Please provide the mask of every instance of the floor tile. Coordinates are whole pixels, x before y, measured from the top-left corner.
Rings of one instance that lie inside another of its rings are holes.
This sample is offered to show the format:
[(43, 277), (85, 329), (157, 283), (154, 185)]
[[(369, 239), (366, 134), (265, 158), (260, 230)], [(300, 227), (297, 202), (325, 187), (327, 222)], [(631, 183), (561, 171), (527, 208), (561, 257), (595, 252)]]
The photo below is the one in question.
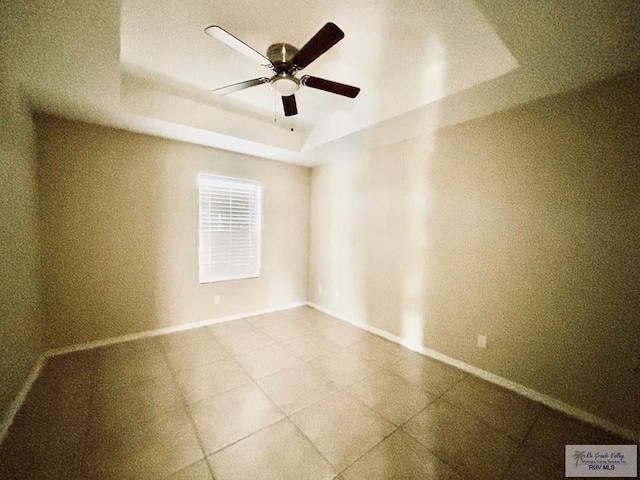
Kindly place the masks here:
[(399, 429), (364, 455), (346, 470), (342, 475), (344, 480), (386, 480), (390, 479), (423, 480), (465, 480), (461, 477), (452, 468), (437, 458), (418, 442), (401, 430)]
[(203, 459), (184, 468), (168, 477), (166, 480), (214, 480), (211, 474), (207, 461)]
[(381, 350), (383, 350), (402, 358), (405, 358), (414, 354), (414, 351), (404, 346), (386, 339), (378, 336), (375, 336), (365, 342), (369, 343), (374, 345)]
[(265, 328), (271, 326), (276, 325), (288, 318), (285, 311), (279, 311), (277, 312), (272, 312), (255, 316), (249, 317), (246, 319), (249, 323), (255, 327), (260, 328)]
[(265, 391), (270, 398), (288, 415), (316, 402), (339, 390), (340, 386), (305, 365), (300, 365), (258, 380), (256, 381)]
[(175, 345), (165, 350), (166, 357), (169, 365), (174, 372), (188, 369), (192, 367), (205, 364), (210, 363), (230, 357), (230, 355), (224, 347), (212, 337), (183, 344)]
[(627, 440), (537, 404), (445, 364), (416, 353), (306, 306), (176, 333), (115, 344), (53, 357), (46, 363), (0, 447), (0, 478), (75, 480), (129, 479), (214, 480), (211, 468), (216, 468), (215, 480), (255, 479), (312, 479), (325, 480), (459, 478), (495, 478), (499, 480), (564, 478), (564, 448), (566, 444), (630, 444)]
[(402, 428), (438, 457), (454, 467), (466, 479), (483, 479), (492, 480), (500, 477), (509, 465), (517, 450), (517, 443), (476, 418), (453, 406), (441, 400), (437, 400), (406, 423)]
[(565, 453), (563, 448), (561, 452), (553, 452), (549, 450), (532, 446), (525, 445), (520, 448), (508, 470), (503, 477), (504, 480), (516, 479), (521, 480), (561, 480), (565, 479), (565, 467), (564, 465)]
[(442, 398), (448, 402), (459, 407), (484, 421), (503, 433), (520, 442), (524, 439), (541, 411), (542, 405), (532, 401), (498, 386), (470, 375), (446, 392)]
[(351, 385), (381, 370), (381, 368), (378, 364), (364, 359), (357, 355), (346, 350), (339, 350), (337, 351), (315, 359), (309, 362), (312, 367), (335, 382), (344, 387)]
[(348, 348), (349, 351), (358, 355), (365, 359), (376, 363), (381, 366), (388, 366), (399, 362), (403, 357), (392, 352), (391, 349), (386, 349), (381, 346), (382, 341), (377, 339), (370, 339), (354, 344)]
[(182, 398), (172, 376), (153, 378), (129, 387), (98, 391), (94, 394), (91, 413), (91, 430), (100, 435), (119, 435), (122, 431), (139, 423), (151, 420), (171, 410), (182, 407)]
[[(228, 353), (206, 327), (187, 330), (159, 337), (160, 349), (167, 357), (171, 366), (176, 370), (182, 370), (198, 364), (206, 363), (229, 355)], [(204, 356), (209, 353), (213, 356), (213, 360), (207, 360)], [(204, 357), (201, 361), (199, 357)]]
[(534, 424), (525, 440), (525, 444), (542, 447), (554, 455), (556, 451), (564, 453), (564, 445), (597, 444), (630, 444), (631, 442), (606, 431), (553, 410), (543, 407), (540, 415)]
[(150, 337), (148, 338), (130, 341), (104, 346), (94, 349), (96, 355), (103, 360), (118, 361), (128, 361), (136, 357), (145, 358), (161, 356), (162, 352), (160, 348), (161, 340), (157, 337)]
[(338, 471), (342, 471), (367, 451), (373, 447), (394, 430), (396, 427), (355, 398), (345, 392), (341, 391), (328, 397), (323, 400), (308, 407), (290, 417), (290, 419), (312, 442), (324, 455)]
[(216, 480), (332, 480), (336, 473), (328, 461), (324, 458), (304, 435), (288, 420), (284, 420), (244, 439), (208, 457), (208, 461), (212, 469)]
[(191, 368), (177, 373), (175, 378), (179, 386), (184, 399), (188, 403), (196, 402), (230, 389), (234, 388), (252, 381), (251, 379), (237, 362), (232, 359), (228, 359)]
[(61, 453), (57, 451), (43, 452), (38, 455), (32, 455), (30, 456), (3, 452), (0, 446), (0, 478), (10, 480), (30, 480), (34, 479), (43, 480), (83, 480), (87, 478), (84, 473), (84, 460), (79, 450), (72, 450)]
[(255, 326), (245, 319), (237, 319), (239, 320), (228, 321), (210, 325), (207, 328), (214, 337), (242, 334), (252, 332), (256, 330)]
[(219, 342), (233, 355), (237, 355), (276, 343), (273, 339), (261, 331), (256, 329), (257, 330), (238, 334), (217, 337)]
[(401, 361), (390, 366), (386, 367), (389, 371), (402, 377), (424, 388), (431, 393), (436, 395), (440, 395), (446, 391), (459, 381), (463, 379), (467, 374), (455, 368), (417, 353), (413, 353)]
[(87, 478), (98, 479), (131, 478), (136, 479), (155, 479), (167, 477), (204, 457), (201, 449), (192, 422), (183, 409), (170, 412), (155, 420), (128, 430), (115, 439), (99, 439), (91, 444), (87, 462)]
[(325, 314), (321, 312), (316, 311), (306, 315), (305, 321), (305, 326), (311, 330), (319, 332), (331, 329), (336, 327), (345, 325), (345, 322)]
[(243, 367), (252, 378), (256, 379), (264, 377), (294, 366), (299, 365), (303, 362), (280, 345), (276, 344), (253, 350), (235, 357), (236, 361)]
[(131, 386), (144, 381), (157, 377), (169, 376), (171, 372), (163, 354), (159, 351), (146, 356), (133, 356), (127, 359), (123, 358), (119, 359), (106, 355), (100, 361), (96, 369), (96, 388), (101, 389), (110, 389)]
[(264, 393), (254, 382), (222, 393), (191, 405), (189, 409), (206, 454), (215, 452), (255, 432), (284, 418), (284, 414)]
[(0, 447), (0, 478), (13, 480), (50, 479), (71, 479), (82, 478), (85, 448), (84, 435), (88, 419), (86, 413), (74, 411), (62, 415), (54, 422), (43, 420), (42, 415), (27, 415), (20, 411), (12, 426)]
[(436, 396), (428, 393), (423, 389), (408, 381), (387, 371), (383, 370), (349, 387), (347, 391), (359, 399), (378, 413), (395, 424), (400, 425), (404, 423), (434, 400)]
[(331, 341), (342, 347), (348, 347), (355, 344), (374, 337), (375, 336), (361, 329), (351, 325), (342, 323), (344, 324), (321, 331), (319, 332)]
[(0, 478), (16, 479), (49, 478), (78, 478), (82, 468), (85, 443), (85, 436), (88, 424), (95, 356), (93, 352), (78, 352), (74, 354), (64, 355), (49, 360), (43, 368), (41, 376), (35, 381), (22, 407), (17, 413), (5, 439), (0, 446)]
[(166, 350), (176, 347), (193, 344), (204, 343), (213, 339), (211, 333), (207, 327), (201, 327), (199, 328), (189, 329), (165, 335), (158, 337), (161, 347)]
[(281, 343), (285, 343), (312, 333), (310, 329), (306, 328), (301, 321), (285, 320), (274, 325), (262, 327), (261, 330), (276, 341)]
[(298, 357), (305, 361), (309, 361), (319, 357), (338, 350), (338, 346), (320, 334), (316, 333), (305, 336), (286, 343), (285, 342), (284, 347)]

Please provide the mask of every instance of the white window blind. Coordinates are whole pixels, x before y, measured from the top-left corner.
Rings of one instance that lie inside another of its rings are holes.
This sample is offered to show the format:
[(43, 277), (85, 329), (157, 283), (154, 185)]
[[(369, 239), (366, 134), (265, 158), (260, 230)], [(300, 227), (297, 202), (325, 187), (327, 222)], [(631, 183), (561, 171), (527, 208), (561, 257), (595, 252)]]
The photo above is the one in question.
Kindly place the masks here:
[(198, 180), (199, 188), (199, 282), (203, 283), (257, 277), (260, 273), (261, 209), (261, 185), (253, 181), (202, 174), (199, 174)]

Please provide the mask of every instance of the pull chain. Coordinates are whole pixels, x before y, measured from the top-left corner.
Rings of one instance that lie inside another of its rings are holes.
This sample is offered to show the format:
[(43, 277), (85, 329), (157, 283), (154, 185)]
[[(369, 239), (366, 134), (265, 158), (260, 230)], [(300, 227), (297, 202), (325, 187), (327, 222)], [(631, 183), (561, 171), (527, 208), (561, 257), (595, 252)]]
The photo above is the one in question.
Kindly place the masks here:
[(293, 122), (293, 116), (291, 116), (291, 124), (290, 131), (294, 131)]
[(277, 123), (277, 94), (274, 90), (274, 123)]

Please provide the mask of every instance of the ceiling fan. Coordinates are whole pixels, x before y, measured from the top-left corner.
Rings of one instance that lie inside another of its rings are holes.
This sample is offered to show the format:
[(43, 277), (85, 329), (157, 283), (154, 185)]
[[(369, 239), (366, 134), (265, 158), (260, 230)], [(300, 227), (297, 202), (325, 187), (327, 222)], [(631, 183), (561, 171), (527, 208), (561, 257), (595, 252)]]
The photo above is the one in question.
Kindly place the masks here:
[(352, 98), (356, 97), (361, 90), (356, 87), (308, 75), (297, 78), (297, 72), (305, 68), (323, 54), (344, 37), (344, 32), (333, 23), (327, 23), (300, 49), (286, 43), (277, 43), (270, 46), (265, 56), (255, 50), (220, 27), (215, 25), (205, 28), (205, 33), (275, 72), (270, 78), (262, 77), (233, 84), (212, 90), (217, 94), (225, 95), (258, 85), (268, 83), (276, 93), (282, 97), (285, 116), (290, 116), (298, 114), (295, 93), (301, 85)]

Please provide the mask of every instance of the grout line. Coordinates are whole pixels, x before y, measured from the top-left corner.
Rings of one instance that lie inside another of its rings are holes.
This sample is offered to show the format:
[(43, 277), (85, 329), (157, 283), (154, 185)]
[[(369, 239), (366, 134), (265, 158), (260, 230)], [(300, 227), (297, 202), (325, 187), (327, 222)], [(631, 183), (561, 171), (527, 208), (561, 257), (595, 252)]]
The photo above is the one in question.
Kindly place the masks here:
[[(185, 404), (185, 408), (196, 432), (204, 458), (212, 478), (216, 479), (213, 470), (207, 459), (221, 451), (234, 445), (247, 438), (279, 423), (285, 420), (289, 420), (288, 416), (271, 398), (251, 375), (248, 371), (235, 357), (242, 354), (236, 354), (228, 349), (222, 342), (218, 342), (230, 357), (252, 381), (215, 394), (192, 403), (198, 403), (217, 396), (226, 392), (249, 385), (253, 384), (259, 388), (281, 413), (283, 417), (277, 421), (261, 428), (209, 454), (206, 452), (197, 427), (189, 411), (187, 400), (181, 394), (181, 398)], [(217, 337), (211, 331), (207, 332), (217, 341)], [(252, 326), (262, 333), (265, 333), (256, 326), (252, 324)], [(264, 347), (260, 347), (249, 351), (257, 350)], [(243, 352), (243, 354), (249, 352)]]
[[(172, 380), (180, 395), (180, 402), (182, 406), (171, 410), (174, 411), (179, 408), (184, 410), (191, 423), (197, 438), (203, 457), (195, 462), (196, 463), (204, 459), (207, 464), (207, 468), (213, 477), (213, 472), (211, 466), (207, 460), (208, 457), (241, 441), (265, 429), (275, 425), (285, 420), (290, 422), (300, 433), (305, 438), (306, 438), (336, 472), (336, 476), (340, 475), (358, 461), (365, 455), (403, 427), (416, 416), (423, 412), (427, 408), (440, 399), (448, 392), (460, 383), (466, 380), (471, 375), (478, 376), (502, 387), (505, 386), (486, 378), (475, 374), (469, 369), (462, 369), (457, 365), (432, 355), (410, 347), (407, 347), (422, 354), (452, 366), (465, 374), (437, 396), (427, 390), (425, 391), (435, 398), (422, 409), (399, 426), (391, 422), (346, 390), (354, 385), (363, 381), (383, 371), (390, 373), (400, 378), (405, 378), (387, 369), (392, 365), (401, 362), (408, 357), (399, 357), (397, 361), (392, 364), (384, 365), (372, 360), (368, 360), (350, 349), (355, 345), (367, 341), (367, 339), (362, 340), (347, 346), (342, 346), (336, 345), (337, 349), (333, 351), (308, 360), (304, 360), (288, 350), (286, 345), (305, 337), (304, 335), (297, 338), (284, 341), (280, 341), (273, 339), (275, 343), (270, 345), (280, 345), (293, 356), (301, 361), (303, 365), (309, 368), (315, 373), (337, 385), (339, 389), (300, 409), (295, 412), (288, 414), (281, 409), (271, 398), (258, 382), (258, 380), (272, 376), (294, 367), (295, 365), (258, 379), (253, 379), (245, 367), (237, 361), (236, 357), (242, 354), (237, 355), (227, 349), (208, 328), (207, 333), (220, 344), (225, 351), (229, 354), (231, 359), (240, 366), (241, 369), (246, 372), (251, 381), (242, 385), (237, 386), (224, 391), (226, 392), (247, 385), (253, 384), (257, 385), (279, 410), (283, 414), (283, 418), (271, 424), (261, 428), (226, 446), (209, 455), (206, 454), (203, 442), (194, 420), (189, 410), (189, 405), (191, 405), (183, 395), (178, 384), (177, 379), (178, 371), (173, 368), (169, 362), (167, 351), (158, 342), (157, 347), (162, 354), (162, 358), (167, 365)], [(342, 392), (352, 397), (374, 412), (379, 416), (393, 425), (394, 429), (381, 440), (357, 458), (345, 468), (339, 471), (318, 448), (314, 442), (301, 431), (298, 427), (291, 419), (292, 416), (328, 398)], [(376, 366), (376, 371), (367, 375), (355, 382), (346, 386), (336, 383), (309, 363), (325, 356), (330, 355), (340, 351), (346, 351), (351, 353), (359, 358)], [(541, 408), (528, 430), (523, 439), (518, 442), (511, 437), (506, 435), (469, 411), (456, 405), (451, 405), (455, 408), (457, 408), (476, 418), (484, 424), (509, 439), (517, 443), (518, 447), (499, 478), (505, 478), (515, 459), (523, 447), (529, 435), (542, 414), (543, 409)], [(50, 351), (42, 355), (22, 390), (25, 392), (22, 401), (23, 403), (29, 390), (38, 377), (47, 361), (50, 357), (68, 352), (63, 352), (55, 353)], [(374, 327), (370, 329), (363, 325), (346, 321), (356, 327), (406, 347), (408, 346), (402, 344), (402, 339), (395, 340), (388, 337), (394, 337), (390, 334), (380, 335), (374, 330), (379, 330)], [(436, 458), (453, 469), (454, 471), (458, 471), (454, 466), (438, 456), (404, 429), (403, 431), (407, 434)], [(96, 395), (96, 388), (95, 390), (96, 381), (94, 377), (92, 384), (94, 386), (89, 404), (92, 408)], [(182, 328), (173, 332), (165, 332), (159, 335), (174, 333), (189, 329), (187, 328)], [(509, 390), (514, 391), (519, 395), (528, 398), (527, 395), (521, 393), (511, 388), (505, 387)], [(261, 328), (253, 325), (256, 329), (269, 336), (267, 332)], [(327, 312), (323, 312), (345, 322), (346, 320)], [(255, 351), (261, 348), (265, 348), (269, 345), (266, 345), (243, 353), (243, 354)], [(310, 334), (315, 334), (322, 335), (322, 330), (315, 330)], [(219, 392), (206, 398), (211, 398), (225, 392)], [(243, 316), (237, 318), (226, 320), (225, 321), (235, 320), (247, 317)], [(500, 378), (488, 372), (483, 372), (488, 375)], [(540, 404), (544, 405), (546, 403), (532, 399)], [(90, 421), (88, 419), (86, 431), (88, 431)], [(214, 363), (223, 359), (219, 359), (208, 363)], [(181, 470), (194, 464), (193, 463), (182, 468)], [(3, 439), (2, 435), (0, 435), (0, 444)], [(312, 304), (308, 304), (311, 308), (315, 308)], [(202, 365), (195, 365), (189, 368), (197, 367)], [(1, 433), (7, 434), (9, 426), (6, 431)], [(462, 363), (454, 359), (451, 359), (455, 362)], [(192, 328), (199, 328), (199, 326), (191, 327)], [(164, 411), (163, 415), (169, 413)], [(157, 335), (148, 335), (154, 337)], [(437, 354), (443, 357), (445, 355)], [(96, 356), (96, 362), (99, 360)], [(206, 400), (205, 398), (198, 401)], [(20, 408), (21, 404), (17, 407)], [(473, 366), (470, 366), (473, 370)]]
[(308, 306), (333, 317), (382, 337), (412, 350), (418, 353), (450, 365), (489, 382), (512, 391), (517, 394), (574, 418), (595, 426), (634, 442), (640, 442), (640, 432), (627, 428), (550, 396), (505, 378), (443, 354), (437, 351), (409, 341), (376, 327), (357, 321), (353, 320), (313, 302), (306, 302)]
[[(315, 442), (304, 433), (291, 418), (293, 416), (327, 399), (332, 396), (340, 393), (344, 393), (350, 397), (357, 401), (394, 427), (392, 431), (375, 445), (371, 447), (371, 450), (400, 428), (378, 413), (359, 399), (348, 392), (347, 389), (361, 381), (384, 370), (384, 367), (376, 362), (367, 360), (348, 349), (361, 341), (345, 347), (336, 344), (337, 349), (324, 355), (319, 356), (307, 361), (288, 351), (282, 341), (274, 339), (275, 342), (286, 350), (314, 373), (324, 378), (340, 388), (322, 397), (294, 412), (288, 414), (278, 405), (275, 402), (258, 382), (258, 380), (275, 376), (298, 365), (291, 366), (258, 379), (252, 379), (255, 384), (261, 389), (267, 398), (280, 410), (284, 417), (279, 421), (257, 430), (211, 454), (212, 455), (233, 445), (261, 431), (285, 420), (289, 422), (313, 447), (327, 462), (336, 472), (335, 478), (342, 474), (346, 468), (340, 471), (336, 467), (325, 455), (318, 447)], [(375, 365), (380, 369), (366, 376), (354, 383), (347, 386), (342, 386), (311, 365), (310, 362), (319, 358), (342, 350), (350, 352), (359, 358)], [(254, 326), (268, 336), (267, 330), (260, 327)], [(238, 362), (243, 370), (250, 376), (248, 371)], [(357, 461), (359, 457), (353, 462), (349, 466)], [(231, 352), (229, 352), (233, 356), (237, 356)], [(320, 334), (322, 332), (313, 332)], [(304, 335), (300, 337), (304, 339)], [(401, 357), (398, 361), (402, 361)]]
[[(168, 368), (171, 379), (178, 393), (182, 405), (181, 409), (184, 411), (190, 422), (194, 432), (202, 454), (202, 458), (193, 463), (204, 460), (213, 479), (214, 478), (212, 469), (207, 460), (207, 456), (205, 450), (203, 441), (193, 418), (191, 414), (187, 400), (183, 394), (177, 379), (177, 373), (172, 366), (169, 360), (166, 350), (162, 345), (158, 345), (158, 348), (161, 352), (163, 358)], [(173, 472), (170, 475), (177, 473)], [(189, 465), (183, 468), (187, 468)]]
[(526, 441), (534, 427), (538, 422), (542, 414), (543, 409), (541, 407), (534, 420), (531, 424), (523, 438), (520, 442), (516, 451), (506, 468), (502, 475), (500, 480), (508, 480), (507, 476), (516, 459), (520, 453), (526, 446)]
[[(386, 368), (375, 362), (367, 360), (354, 352), (349, 351), (351, 346), (361, 342), (360, 341), (346, 347), (336, 345), (338, 349), (328, 353), (314, 358), (308, 361), (301, 359), (307, 367), (317, 374), (337, 385), (339, 389), (288, 415), (286, 417), (290, 422), (310, 443), (320, 454), (337, 472), (335, 478), (339, 477), (342, 473), (367, 453), (385, 440), (399, 429), (398, 426), (374, 410), (352, 394), (347, 390), (356, 384), (380, 372)], [(314, 441), (303, 432), (291, 418), (293, 416), (339, 393), (344, 393), (370, 410), (386, 422), (393, 426), (393, 430), (368, 450), (358, 457), (346, 467), (340, 470), (333, 464), (319, 448)], [(348, 351), (361, 359), (374, 364), (380, 369), (370, 374), (347, 386), (340, 385), (321, 371), (316, 369), (310, 362), (323, 357), (340, 351)], [(280, 373), (276, 371), (273, 375)]]
[[(336, 473), (335, 472), (334, 478), (342, 473), (338, 469), (327, 457), (319, 448), (314, 441), (310, 438), (300, 429), (296, 423), (291, 420), (290, 415), (286, 419), (300, 434), (301, 436), (305, 438), (318, 453)], [(333, 393), (338, 393), (337, 391)], [(303, 409), (298, 411), (305, 410)]]
[[(460, 470), (458, 465), (452, 463), (447, 459), (432, 450), (411, 434), (410, 432), (403, 428), (404, 426), (417, 416), (423, 412), (437, 401), (441, 399), (444, 395), (468, 377), (468, 374), (456, 381), (448, 388), (438, 395), (422, 409), (413, 415), (403, 423), (397, 427), (400, 430), (420, 445), (438, 460), (449, 467), (451, 470), (460, 475), (460, 477), (464, 478), (465, 472)], [(447, 403), (446, 400), (441, 400)]]
[[(450, 387), (446, 389), (422, 409), (413, 415), (397, 428), (402, 431), (426, 450), (438, 460), (449, 467), (451, 470), (460, 475), (463, 479), (466, 473), (460, 469), (460, 466), (450, 462), (450, 460), (441, 456), (430, 448), (425, 445), (407, 430), (403, 428), (407, 423), (423, 412), (437, 401), (441, 400), (449, 405), (470, 415), (470, 412), (467, 412), (459, 407), (450, 404), (442, 398), (444, 395), (466, 379), (470, 375), (466, 374), (461, 378), (453, 383)], [(498, 430), (483, 422), (497, 432), (506, 438), (506, 435)]]
[(459, 465), (453, 463), (448, 459), (435, 452), (425, 445), (412, 434), (408, 431), (400, 427), (398, 428), (406, 435), (414, 441), (432, 455), (440, 462), (449, 467), (452, 471), (460, 476), (460, 478), (465, 478), (466, 472), (460, 467), (467, 467), (463, 464)]
[(386, 440), (400, 430), (400, 427), (395, 425), (391, 422), (388, 423), (392, 423), (395, 428), (389, 434), (385, 436), (378, 442), (373, 446), (362, 454), (340, 471), (339, 471), (338, 475), (341, 475), (352, 466), (359, 461), (366, 455), (371, 451), (377, 447)]
[(542, 407), (538, 412), (533, 422), (532, 422), (522, 440), (519, 442), (518, 447), (512, 458), (510, 460), (508, 464), (500, 478), (500, 480), (508, 480), (507, 476), (516, 459), (520, 453), (525, 447), (527, 438), (532, 430), (539, 420), (539, 419), (542, 414)]
[[(194, 322), (116, 337), (47, 350), (40, 355), (24, 383), (11, 404), (0, 424), (0, 445), (6, 438), (18, 412), (24, 403), (28, 394), (41, 373), (49, 358), (70, 353), (147, 338), (155, 337), (192, 329), (269, 313), (273, 313), (306, 306), (307, 302), (296, 302), (294, 303), (255, 311), (215, 318), (199, 322)], [(174, 371), (169, 364), (169, 369), (175, 382)], [(159, 346), (166, 360), (166, 352)], [(92, 391), (92, 397), (96, 394)]]
[[(424, 407), (424, 408), (417, 412), (400, 425), (397, 427), (401, 428), (414, 418), (432, 405), (437, 401), (441, 399), (444, 395), (460, 383), (465, 380), (466, 376), (459, 380), (454, 382), (451, 386), (438, 395), (432, 393), (428, 390), (425, 389), (427, 393), (436, 397)], [(443, 399), (443, 402), (450, 403)], [(389, 373), (391, 373), (395, 375), (394, 371)], [(455, 407), (459, 409), (459, 407)]]

